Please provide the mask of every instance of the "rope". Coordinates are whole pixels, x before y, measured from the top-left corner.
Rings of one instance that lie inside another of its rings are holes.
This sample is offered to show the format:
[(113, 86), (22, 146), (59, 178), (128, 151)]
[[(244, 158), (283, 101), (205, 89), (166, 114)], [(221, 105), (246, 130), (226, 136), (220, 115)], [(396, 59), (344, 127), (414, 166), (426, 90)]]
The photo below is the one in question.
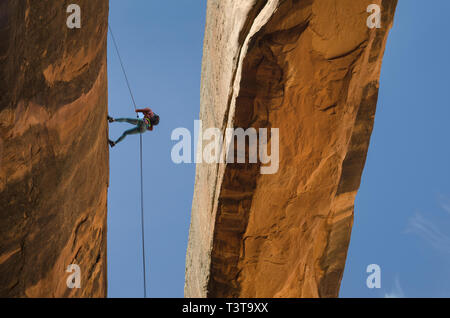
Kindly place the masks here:
[[(123, 73), (126, 81), (127, 85), (135, 110), (137, 109), (136, 104), (133, 93), (132, 92), (130, 84), (126, 73), (122, 59), (120, 55), (117, 43), (115, 39), (114, 34), (110, 25), (108, 23), (108, 27), (113, 40), (114, 45), (118, 56)], [(137, 117), (139, 118), (138, 114)]]
[[(143, 145), (142, 132), (140, 135), (140, 178), (141, 194), (140, 192), (141, 198), (141, 220), (142, 254), (143, 276), (143, 284), (144, 298), (147, 298), (146, 283), (146, 278), (145, 245), (145, 240), (144, 217), (144, 197), (143, 168)], [(135, 100), (124, 66), (122, 59), (119, 52), (119, 49), (110, 25), (108, 25), (109, 30), (112, 37), (113, 41), (121, 66), (128, 88), (135, 110), (137, 109)], [(137, 113), (137, 119), (139, 116)]]
[(141, 222), (142, 244), (142, 253), (143, 267), (144, 289), (144, 298), (147, 298), (146, 287), (146, 272), (145, 251), (145, 239), (144, 220), (144, 201), (143, 196), (144, 198), (143, 191), (144, 186), (143, 183), (143, 156), (142, 143), (143, 145), (142, 138), (142, 134), (140, 134), (140, 156), (141, 184)]

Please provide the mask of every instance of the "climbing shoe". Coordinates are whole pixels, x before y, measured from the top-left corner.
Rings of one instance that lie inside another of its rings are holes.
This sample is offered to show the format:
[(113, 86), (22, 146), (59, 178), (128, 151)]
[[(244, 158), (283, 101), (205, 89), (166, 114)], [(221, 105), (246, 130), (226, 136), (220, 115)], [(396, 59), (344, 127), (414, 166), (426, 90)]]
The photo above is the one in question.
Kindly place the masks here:
[(109, 140), (108, 141), (108, 142), (112, 149), (116, 144), (114, 141)]
[(109, 116), (107, 118), (109, 123), (111, 123), (115, 121), (114, 118), (113, 118)]

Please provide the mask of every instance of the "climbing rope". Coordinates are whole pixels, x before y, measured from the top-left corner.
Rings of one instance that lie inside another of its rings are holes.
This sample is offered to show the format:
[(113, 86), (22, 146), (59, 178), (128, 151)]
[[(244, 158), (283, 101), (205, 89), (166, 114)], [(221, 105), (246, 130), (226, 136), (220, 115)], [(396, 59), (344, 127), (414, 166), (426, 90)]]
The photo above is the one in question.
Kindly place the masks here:
[[(118, 56), (123, 73), (127, 84), (128, 88), (134, 107), (135, 111), (137, 108), (136, 103), (131, 88), (126, 72), (124, 66), (118, 47), (114, 34), (110, 25), (108, 25), (109, 30), (112, 37), (115, 48)], [(137, 117), (139, 118), (138, 114)]]
[[(144, 199), (143, 192), (144, 194), (143, 173), (143, 147), (142, 134), (140, 134), (140, 182), (141, 190), (140, 194), (141, 198), (141, 221), (142, 253), (143, 275), (144, 281), (143, 279), (143, 284), (144, 298), (148, 297), (147, 296), (146, 287), (146, 273), (145, 250), (145, 242), (144, 219)], [(118, 46), (114, 36), (114, 34), (110, 25), (108, 25), (109, 30), (112, 37), (116, 52), (120, 62), (121, 66), (128, 88), (135, 110), (137, 109), (135, 100), (125, 69), (122, 59), (120, 55)], [(137, 119), (139, 116), (137, 113)]]

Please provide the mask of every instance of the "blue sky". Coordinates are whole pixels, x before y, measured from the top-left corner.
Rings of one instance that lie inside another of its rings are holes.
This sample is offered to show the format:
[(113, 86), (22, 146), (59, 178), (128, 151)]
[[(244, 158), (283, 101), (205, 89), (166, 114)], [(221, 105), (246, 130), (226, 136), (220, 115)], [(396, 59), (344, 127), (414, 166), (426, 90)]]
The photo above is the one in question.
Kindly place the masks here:
[[(419, 0), (400, 0), (393, 29), (390, 34), (382, 70), (379, 100), (373, 135), (360, 190), (356, 201), (355, 220), (340, 297), (379, 297), (394, 296), (417, 297), (450, 297), (450, 185), (449, 175), (450, 151), (448, 139), (450, 135), (450, 105), (447, 95), (450, 89), (450, 47), (448, 20), (450, 1), (434, 0), (425, 5)], [(194, 120), (198, 119), (201, 65), (206, 7), (206, 0), (136, 0), (130, 1), (110, 0), (110, 19), (138, 105), (150, 107), (161, 116), (161, 123), (155, 131), (144, 135), (145, 226), (146, 230), (147, 284), (149, 297), (183, 297), (185, 259), (195, 172), (194, 164), (175, 165), (169, 158), (173, 144), (170, 137), (173, 128), (184, 127), (193, 130)], [(139, 136), (131, 136), (111, 151), (108, 210), (108, 292), (110, 297), (143, 297), (139, 192)], [(111, 44), (108, 49), (109, 77), (109, 111), (113, 117), (134, 117), (134, 111), (116, 54)], [(381, 268), (381, 289), (366, 288), (366, 266), (377, 263)], [(115, 139), (129, 126), (123, 122), (110, 125), (110, 136)]]
[[(149, 297), (182, 297), (184, 285), (184, 266), (195, 174), (195, 164), (174, 165), (170, 156), (173, 143), (170, 138), (172, 130), (178, 127), (193, 129), (194, 121), (199, 115), (201, 63), (206, 5), (206, 1), (177, 0), (170, 1), (136, 0), (130, 1), (110, 0), (110, 20), (130, 81), (138, 105), (151, 107), (161, 118), (161, 124), (153, 131), (143, 135), (144, 145), (145, 227), (146, 232), (147, 284)], [(139, 180), (139, 136), (129, 136), (110, 153), (110, 183), (108, 205), (108, 293), (110, 297), (143, 297), (141, 242)], [(109, 112), (114, 117), (135, 117), (131, 100), (111, 41), (108, 49), (109, 75)], [(132, 127), (124, 123), (113, 123), (110, 127), (110, 136), (115, 139), (126, 129)]]
[[(449, 146), (450, 126), (450, 103), (448, 97), (450, 86), (450, 43), (448, 17), (450, 2), (445, 0), (434, 0), (426, 3), (416, 0), (400, 1), (397, 8), (395, 23), (389, 38), (383, 64), (378, 105), (373, 134), (360, 190), (356, 201), (354, 225), (340, 297), (377, 297), (394, 296), (417, 297), (450, 297), (450, 150)], [(381, 266), (381, 289), (371, 289), (366, 288), (366, 266), (373, 263)]]

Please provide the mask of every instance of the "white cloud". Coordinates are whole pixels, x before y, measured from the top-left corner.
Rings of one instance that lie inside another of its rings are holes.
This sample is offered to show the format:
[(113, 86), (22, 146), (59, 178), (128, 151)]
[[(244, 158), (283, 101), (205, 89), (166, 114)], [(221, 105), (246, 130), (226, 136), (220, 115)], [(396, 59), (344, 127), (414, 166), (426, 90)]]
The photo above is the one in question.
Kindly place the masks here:
[(405, 298), (405, 295), (402, 288), (398, 277), (395, 278), (394, 286), (391, 292), (387, 293), (386, 292), (384, 298)]
[(447, 195), (439, 194), (438, 197), (439, 203), (441, 208), (445, 211), (450, 214), (450, 199)]
[(411, 232), (416, 234), (420, 236), (424, 239), (433, 247), (437, 250), (445, 254), (450, 256), (450, 237), (444, 233), (443, 234), (436, 225), (419, 214), (417, 214), (411, 218), (408, 225), (407, 232)]
[(450, 214), (450, 203), (448, 202), (441, 202), (441, 204), (442, 210), (443, 208), (446, 212)]

